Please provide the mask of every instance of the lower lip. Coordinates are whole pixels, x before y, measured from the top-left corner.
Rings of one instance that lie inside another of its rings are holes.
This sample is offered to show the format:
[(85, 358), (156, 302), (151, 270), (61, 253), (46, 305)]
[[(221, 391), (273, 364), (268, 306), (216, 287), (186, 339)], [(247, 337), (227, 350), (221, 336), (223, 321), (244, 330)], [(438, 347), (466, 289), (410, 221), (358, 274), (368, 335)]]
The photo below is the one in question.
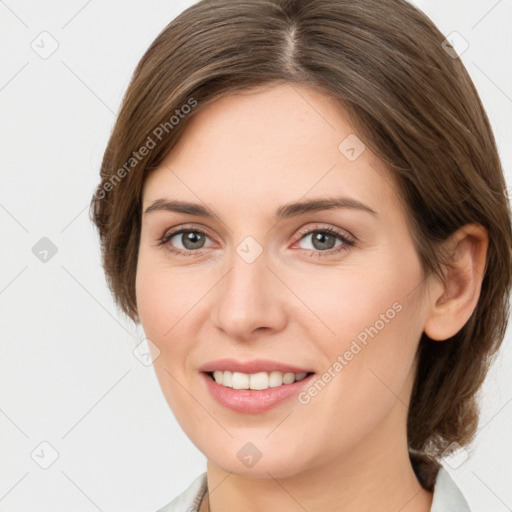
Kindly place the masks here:
[(209, 391), (215, 400), (222, 405), (227, 408), (237, 412), (258, 414), (270, 410), (287, 399), (299, 394), (302, 388), (308, 385), (314, 374), (309, 375), (300, 381), (297, 381), (291, 384), (286, 384), (276, 387), (270, 387), (264, 390), (234, 389), (216, 383), (208, 373), (202, 373), (203, 378)]

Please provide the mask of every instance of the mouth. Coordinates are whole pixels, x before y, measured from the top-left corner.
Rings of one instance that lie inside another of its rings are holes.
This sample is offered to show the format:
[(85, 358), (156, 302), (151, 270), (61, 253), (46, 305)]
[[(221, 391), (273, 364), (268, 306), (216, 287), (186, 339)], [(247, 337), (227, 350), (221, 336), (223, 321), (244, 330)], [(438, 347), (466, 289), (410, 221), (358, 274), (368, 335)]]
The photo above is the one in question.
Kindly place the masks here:
[(310, 385), (314, 372), (307, 369), (266, 360), (258, 360), (247, 362), (241, 362), (231, 359), (225, 359), (208, 363), (199, 369), (207, 391), (216, 402), (226, 408), (239, 413), (262, 413), (269, 410), (291, 398), (298, 395), (306, 386)]
[(211, 372), (205, 372), (209, 377), (218, 384), (225, 387), (238, 390), (247, 389), (257, 391), (289, 385), (301, 381), (314, 373), (312, 372), (298, 372), (300, 373), (288, 372), (284, 373), (280, 371), (250, 373), (216, 370)]

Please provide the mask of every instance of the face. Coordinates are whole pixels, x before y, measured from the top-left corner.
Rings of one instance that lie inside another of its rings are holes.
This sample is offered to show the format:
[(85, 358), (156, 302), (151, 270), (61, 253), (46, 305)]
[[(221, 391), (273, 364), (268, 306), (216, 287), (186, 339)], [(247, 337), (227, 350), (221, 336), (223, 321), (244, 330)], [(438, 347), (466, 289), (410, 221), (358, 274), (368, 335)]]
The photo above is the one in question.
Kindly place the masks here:
[(405, 442), (407, 409), (415, 371), (415, 354), (426, 316), (425, 285), (419, 259), (406, 221), (407, 217), (388, 170), (363, 143), (340, 106), (324, 94), (302, 85), (263, 86), (215, 100), (192, 119), (185, 133), (166, 160), (147, 177), (143, 194), (143, 215), (136, 284), (138, 310), (141, 323), (153, 349), (155, 371), (167, 401), (183, 430), (212, 463), (227, 471), (247, 475), (284, 477), (362, 454)]

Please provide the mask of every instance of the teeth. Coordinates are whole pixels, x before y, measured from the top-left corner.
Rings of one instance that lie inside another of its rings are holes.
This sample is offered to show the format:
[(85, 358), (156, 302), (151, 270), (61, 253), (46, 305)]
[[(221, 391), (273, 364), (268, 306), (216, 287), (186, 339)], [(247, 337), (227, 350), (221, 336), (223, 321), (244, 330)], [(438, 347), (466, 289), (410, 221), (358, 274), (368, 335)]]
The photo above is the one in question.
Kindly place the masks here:
[(272, 387), (277, 387), (282, 385), (283, 383), (283, 376), (282, 372), (274, 371), (270, 373), (269, 378), (269, 386)]
[(239, 372), (233, 372), (232, 381), (232, 385), (233, 389), (249, 389), (250, 380), (250, 376), (248, 374), (244, 374)]
[(268, 373), (264, 372), (259, 372), (261, 373), (251, 374), (249, 380), (249, 388), (255, 390), (263, 390), (269, 388), (269, 377)]
[(222, 380), (222, 384), (228, 387), (233, 387), (232, 380), (233, 375), (232, 372), (228, 371), (224, 371), (226, 372), (218, 372), (222, 374), (223, 374)]
[(240, 389), (263, 390), (273, 387), (289, 384), (302, 380), (306, 377), (307, 373), (283, 373), (278, 371), (266, 372), (261, 372), (253, 374), (247, 374), (239, 372), (223, 371), (217, 370), (213, 372), (213, 377), (216, 383), (235, 389)]
[(294, 382), (295, 380), (295, 374), (293, 373), (285, 373), (283, 376), (283, 384), (290, 384)]

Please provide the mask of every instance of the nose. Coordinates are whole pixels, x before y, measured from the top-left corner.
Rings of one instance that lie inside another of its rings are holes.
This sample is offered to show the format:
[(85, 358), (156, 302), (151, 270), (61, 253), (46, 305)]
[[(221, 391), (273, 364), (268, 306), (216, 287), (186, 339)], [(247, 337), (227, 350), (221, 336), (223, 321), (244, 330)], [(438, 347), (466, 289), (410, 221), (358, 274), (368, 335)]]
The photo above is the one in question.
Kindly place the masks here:
[(211, 319), (215, 327), (233, 339), (242, 341), (249, 340), (263, 330), (269, 333), (281, 331), (286, 325), (287, 318), (286, 295), (283, 285), (269, 267), (269, 262), (265, 252), (261, 254), (252, 262), (235, 251), (230, 261), (231, 265), (227, 273), (215, 288), (215, 292), (212, 298), (214, 304), (211, 314)]

